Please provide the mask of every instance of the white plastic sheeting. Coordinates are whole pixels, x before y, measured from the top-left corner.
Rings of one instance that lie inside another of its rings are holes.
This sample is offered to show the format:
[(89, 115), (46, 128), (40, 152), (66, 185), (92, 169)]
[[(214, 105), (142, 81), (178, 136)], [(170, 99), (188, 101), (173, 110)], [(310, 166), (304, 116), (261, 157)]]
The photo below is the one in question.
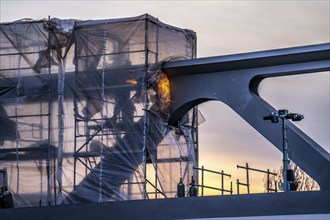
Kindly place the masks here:
[(197, 125), (188, 114), (178, 128), (172, 128), (167, 123), (168, 112), (159, 107), (161, 95), (157, 89), (157, 84), (159, 79), (161, 62), (170, 58), (183, 59), (195, 58), (196, 48), (196, 36), (193, 31), (180, 29), (162, 23), (148, 14), (132, 18), (89, 21), (52, 19), (37, 21), (27, 20), (1, 24), (0, 31), (0, 169), (6, 171), (8, 187), (14, 196), (15, 206), (19, 207), (52, 204), (96, 202), (133, 199), (175, 197), (177, 183), (182, 175), (188, 188), (190, 178), (194, 175), (192, 167), (196, 164), (197, 144), (194, 140)]

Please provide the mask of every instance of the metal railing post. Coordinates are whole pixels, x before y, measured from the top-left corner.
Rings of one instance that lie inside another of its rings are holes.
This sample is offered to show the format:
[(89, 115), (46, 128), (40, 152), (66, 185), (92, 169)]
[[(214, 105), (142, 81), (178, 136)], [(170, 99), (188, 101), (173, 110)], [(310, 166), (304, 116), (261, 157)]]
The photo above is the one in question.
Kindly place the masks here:
[(221, 174), (221, 183), (222, 195), (224, 195), (224, 173), (222, 169)]
[(239, 192), (239, 187), (240, 183), (238, 178), (236, 182), (237, 186), (237, 194), (241, 194)]
[(270, 184), (269, 173), (269, 169), (267, 169), (267, 193), (269, 193), (270, 189)]
[(201, 169), (202, 173), (202, 196), (204, 196), (204, 167), (203, 165)]
[(250, 190), (249, 177), (249, 170), (248, 163), (246, 163), (246, 171), (247, 185), (247, 193), (250, 194)]

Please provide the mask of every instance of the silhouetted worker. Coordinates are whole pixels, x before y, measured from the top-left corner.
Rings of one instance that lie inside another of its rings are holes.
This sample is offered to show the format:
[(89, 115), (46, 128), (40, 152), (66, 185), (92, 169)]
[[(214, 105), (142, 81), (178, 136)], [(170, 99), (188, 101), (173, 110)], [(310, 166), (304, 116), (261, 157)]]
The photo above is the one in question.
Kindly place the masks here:
[(124, 126), (128, 126), (130, 124), (134, 122), (134, 117), (136, 110), (135, 106), (130, 97), (130, 91), (128, 90), (124, 90), (126, 91), (120, 90), (122, 91), (118, 91), (115, 95), (115, 99), (116, 103), (114, 109), (114, 116), (117, 117), (117, 122), (121, 122)]
[(11, 192), (10, 192), (6, 186), (2, 186), (0, 190), (0, 207), (1, 209), (10, 208), (14, 208), (14, 204)]
[[(38, 59), (33, 67), (33, 70), (38, 73), (40, 73), (42, 68), (47, 68), (51, 65), (58, 65), (61, 61), (63, 59), (65, 52), (61, 50), (64, 48), (68, 48), (72, 45), (72, 41), (70, 41), (71, 34), (72, 32), (72, 28), (64, 31), (61, 23), (58, 19), (51, 19), (53, 20), (47, 22), (44, 24), (44, 28), (49, 34), (49, 38), (46, 47), (48, 48), (39, 52), (39, 59)], [(65, 26), (70, 26), (70, 23), (65, 23), (67, 24), (62, 24)]]

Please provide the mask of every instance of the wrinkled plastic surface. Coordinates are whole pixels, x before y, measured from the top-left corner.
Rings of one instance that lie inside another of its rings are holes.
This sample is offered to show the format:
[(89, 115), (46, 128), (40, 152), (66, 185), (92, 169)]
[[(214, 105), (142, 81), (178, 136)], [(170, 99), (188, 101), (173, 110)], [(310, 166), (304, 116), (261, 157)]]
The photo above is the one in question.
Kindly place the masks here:
[(182, 175), (187, 186), (193, 173), (192, 167), (197, 163), (195, 156), (197, 147), (194, 135), (197, 124), (191, 114), (186, 116), (178, 128), (172, 128), (166, 124), (168, 113), (159, 108), (161, 94), (156, 90), (160, 74), (161, 61), (172, 59), (190, 59), (195, 57), (196, 37), (193, 31), (181, 29), (167, 25), (147, 14), (138, 17), (119, 19), (81, 21), (53, 19), (36, 21), (24, 20), (0, 25), (0, 169), (13, 196), (16, 207), (71, 203), (97, 202), (134, 199), (176, 197), (176, 185)]

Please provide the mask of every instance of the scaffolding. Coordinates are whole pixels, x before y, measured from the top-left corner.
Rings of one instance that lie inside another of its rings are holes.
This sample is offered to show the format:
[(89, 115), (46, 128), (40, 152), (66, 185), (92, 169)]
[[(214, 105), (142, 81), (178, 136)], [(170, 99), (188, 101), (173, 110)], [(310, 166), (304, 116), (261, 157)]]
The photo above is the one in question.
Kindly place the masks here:
[(16, 207), (32, 206), (50, 204), (97, 202), (137, 199), (176, 197), (176, 186), (181, 176), (187, 186), (192, 175), (199, 179), (193, 167), (198, 165), (198, 109), (194, 108), (185, 115), (177, 127), (172, 127), (167, 124), (170, 109), (169, 82), (166, 75), (161, 72), (161, 63), (167, 60), (196, 58), (196, 36), (193, 31), (177, 28), (163, 23), (150, 15), (146, 14), (141, 16), (121, 19), (93, 20), (84, 21), (78, 20), (45, 19), (40, 21), (24, 20), (1, 24), (0, 35), (1, 76), (0, 81), (0, 119), (1, 123), (0, 148), (0, 169), (6, 172), (6, 184), (13, 194)]
[[(201, 171), (201, 182), (200, 186), (198, 183), (196, 186), (201, 188), (201, 196), (204, 196), (204, 188), (213, 190), (220, 191), (222, 196), (226, 191), (226, 193), (230, 193), (232, 196), (233, 192), (232, 181), (230, 181), (230, 189), (225, 189), (225, 182), (224, 178), (227, 177), (231, 178), (231, 174), (225, 173), (222, 169), (221, 172), (207, 169), (205, 169), (203, 165), (201, 168), (195, 167), (192, 168), (195, 170)], [(205, 172), (214, 174), (219, 175), (220, 175), (221, 185), (221, 187), (215, 187), (204, 185), (204, 174)]]

